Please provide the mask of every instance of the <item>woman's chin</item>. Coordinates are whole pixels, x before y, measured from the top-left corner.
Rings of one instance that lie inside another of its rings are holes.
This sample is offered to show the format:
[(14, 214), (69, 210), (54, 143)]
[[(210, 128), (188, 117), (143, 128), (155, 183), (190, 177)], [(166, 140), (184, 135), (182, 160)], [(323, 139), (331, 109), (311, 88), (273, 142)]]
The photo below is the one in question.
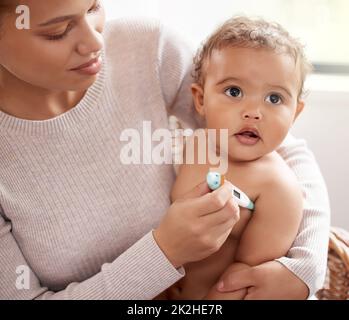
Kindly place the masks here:
[[(70, 79), (70, 81), (65, 83), (66, 90), (69, 91), (77, 91), (88, 90), (95, 82), (97, 80), (98, 74), (97, 75), (89, 76), (78, 80), (74, 80)], [(70, 84), (67, 86), (68, 82)]]

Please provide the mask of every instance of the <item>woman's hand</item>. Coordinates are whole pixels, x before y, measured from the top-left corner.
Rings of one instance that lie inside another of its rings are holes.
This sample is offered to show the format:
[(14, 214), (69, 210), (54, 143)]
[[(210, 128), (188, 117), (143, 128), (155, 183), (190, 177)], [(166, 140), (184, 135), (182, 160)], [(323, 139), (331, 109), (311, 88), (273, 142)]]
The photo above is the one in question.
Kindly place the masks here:
[(175, 201), (171, 206), (159, 226), (154, 232), (154, 238), (157, 243), (169, 260), (176, 268), (186, 263), (201, 260), (218, 251), (229, 235), (233, 227), (239, 219), (239, 208), (232, 198), (232, 185), (228, 182), (215, 191), (211, 192), (206, 182), (203, 182), (181, 198)]
[(224, 273), (220, 280), (223, 281), (224, 286), (221, 290), (218, 283), (217, 290), (220, 292), (230, 292), (242, 289), (247, 288), (247, 294), (244, 299), (249, 300), (296, 300), (307, 299), (309, 292), (308, 288), (306, 284), (280, 263), (276, 261), (270, 261), (265, 263), (239, 271)]

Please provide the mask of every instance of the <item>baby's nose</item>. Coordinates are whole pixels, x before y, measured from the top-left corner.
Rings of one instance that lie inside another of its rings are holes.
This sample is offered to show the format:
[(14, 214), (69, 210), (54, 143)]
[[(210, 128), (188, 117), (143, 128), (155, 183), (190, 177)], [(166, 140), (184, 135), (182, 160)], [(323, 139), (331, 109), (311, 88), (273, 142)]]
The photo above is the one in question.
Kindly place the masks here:
[(261, 120), (262, 116), (260, 112), (257, 110), (250, 110), (248, 111), (244, 111), (243, 114), (243, 119), (248, 120), (248, 119), (257, 120)]

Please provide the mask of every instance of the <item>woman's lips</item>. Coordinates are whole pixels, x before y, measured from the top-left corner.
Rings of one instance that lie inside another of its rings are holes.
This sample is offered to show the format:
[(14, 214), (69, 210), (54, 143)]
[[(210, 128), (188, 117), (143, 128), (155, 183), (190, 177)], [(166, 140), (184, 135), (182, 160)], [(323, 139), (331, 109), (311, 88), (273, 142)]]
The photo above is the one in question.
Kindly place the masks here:
[(92, 60), (87, 63), (80, 66), (70, 70), (73, 71), (78, 72), (78, 73), (86, 75), (94, 75), (100, 72), (102, 64), (102, 59), (99, 55), (99, 57)]

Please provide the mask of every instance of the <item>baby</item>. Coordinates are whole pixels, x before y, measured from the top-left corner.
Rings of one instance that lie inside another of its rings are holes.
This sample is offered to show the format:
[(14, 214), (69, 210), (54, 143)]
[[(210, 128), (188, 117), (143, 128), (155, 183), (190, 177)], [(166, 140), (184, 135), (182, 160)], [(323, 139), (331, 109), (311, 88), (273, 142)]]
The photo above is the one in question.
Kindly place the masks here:
[[(222, 172), (228, 180), (244, 192), (256, 204), (253, 211), (240, 207), (240, 220), (233, 228), (227, 240), (218, 252), (203, 260), (185, 265), (186, 276), (163, 293), (159, 298), (172, 299), (244, 299), (246, 289), (231, 293), (219, 293), (215, 287), (224, 272), (230, 272), (272, 260), (286, 255), (296, 236), (302, 218), (303, 196), (295, 176), (275, 150), (285, 139), (293, 123), (305, 106), (302, 97), (304, 80), (311, 67), (304, 55), (302, 46), (279, 25), (261, 20), (254, 20), (243, 17), (236, 17), (225, 22), (206, 42), (199, 51), (195, 59), (195, 82), (192, 86), (192, 94), (197, 112), (204, 118), (206, 129), (227, 129), (228, 135), (227, 149), (228, 167), (227, 172)], [(214, 166), (207, 157), (206, 164), (183, 164), (180, 168), (171, 196), (173, 202), (205, 179), (206, 175)], [(198, 144), (194, 141), (194, 154), (198, 155)], [(223, 147), (217, 139), (216, 151)]]

